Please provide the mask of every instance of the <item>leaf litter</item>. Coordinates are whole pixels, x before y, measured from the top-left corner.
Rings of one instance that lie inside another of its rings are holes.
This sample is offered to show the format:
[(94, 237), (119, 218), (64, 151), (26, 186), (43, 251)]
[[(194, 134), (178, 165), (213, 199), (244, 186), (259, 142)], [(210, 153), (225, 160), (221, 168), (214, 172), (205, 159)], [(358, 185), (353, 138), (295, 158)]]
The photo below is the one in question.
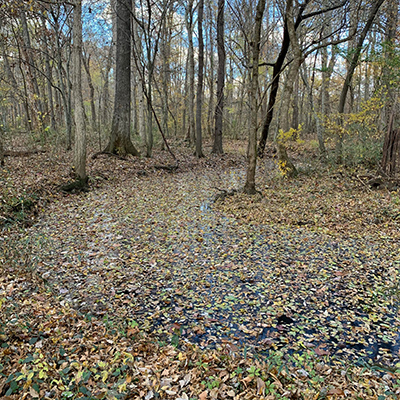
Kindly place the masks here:
[[(400, 344), (397, 288), (398, 284), (399, 246), (390, 236), (345, 232), (341, 226), (337, 234), (317, 226), (309, 227), (258, 219), (270, 188), (263, 189), (264, 198), (246, 200), (239, 194), (222, 203), (212, 203), (212, 188), (239, 186), (243, 177), (241, 169), (226, 166), (203, 165), (173, 174), (162, 172), (150, 175), (132, 174), (129, 166), (118, 161), (120, 170), (125, 170), (124, 178), (80, 196), (65, 196), (47, 206), (47, 215), (19, 234), (19, 243), (8, 247), (2, 260), (19, 259), (18, 266), (4, 264), (1, 285), (2, 307), (10, 318), (1, 325), (2, 352), (2, 394), (12, 395), (15, 383), (31, 394), (86, 397), (86, 392), (105, 398), (215, 398), (295, 397), (312, 398), (319, 393), (332, 396), (347, 392), (374, 398), (383, 393), (395, 395)], [(31, 264), (30, 280), (16, 274)], [(41, 387), (51, 375), (53, 380), (51, 391)], [(26, 252), (25, 260), (18, 253), (22, 244)], [(285, 213), (285, 202), (279, 205)]]

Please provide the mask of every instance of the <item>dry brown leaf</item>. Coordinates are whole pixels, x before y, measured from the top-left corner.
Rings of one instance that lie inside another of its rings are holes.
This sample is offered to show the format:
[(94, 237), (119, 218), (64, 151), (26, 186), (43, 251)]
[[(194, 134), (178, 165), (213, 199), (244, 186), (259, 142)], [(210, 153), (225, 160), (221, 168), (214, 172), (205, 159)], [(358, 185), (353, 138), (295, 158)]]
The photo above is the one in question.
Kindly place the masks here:
[(327, 393), (327, 395), (341, 395), (341, 396), (345, 395), (344, 391), (342, 389), (338, 388), (334, 388), (330, 389)]
[(256, 378), (257, 384), (257, 395), (264, 395), (265, 391), (265, 386), (266, 386), (264, 381), (259, 377)]
[(202, 392), (199, 396), (199, 400), (206, 400), (208, 396), (208, 390), (206, 390)]

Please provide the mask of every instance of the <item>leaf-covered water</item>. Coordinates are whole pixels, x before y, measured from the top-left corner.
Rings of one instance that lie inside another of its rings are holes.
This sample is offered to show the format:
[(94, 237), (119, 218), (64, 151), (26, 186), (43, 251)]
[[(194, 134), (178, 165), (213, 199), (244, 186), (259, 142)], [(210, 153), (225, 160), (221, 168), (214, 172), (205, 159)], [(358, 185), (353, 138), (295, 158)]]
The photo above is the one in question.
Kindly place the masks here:
[(196, 342), (203, 347), (229, 348), (233, 351), (246, 348), (265, 354), (272, 348), (288, 353), (312, 348), (319, 357), (328, 354), (360, 360), (371, 359), (375, 362), (392, 365), (398, 361), (400, 345), (397, 288), (400, 263), (399, 243), (389, 238), (331, 236), (317, 230), (276, 225), (264, 221), (254, 224), (235, 219), (211, 201), (214, 186), (230, 188), (241, 184), (242, 177), (234, 169), (219, 174), (215, 172), (166, 174), (148, 178), (135, 177), (112, 190), (108, 188), (89, 193), (73, 202), (69, 199), (53, 204), (50, 215), (29, 230), (30, 239), (35, 245), (41, 273), (56, 293), (84, 314), (101, 316), (111, 324), (115, 321), (137, 321), (141, 329), (156, 332), (160, 341), (178, 343), (182, 341)]

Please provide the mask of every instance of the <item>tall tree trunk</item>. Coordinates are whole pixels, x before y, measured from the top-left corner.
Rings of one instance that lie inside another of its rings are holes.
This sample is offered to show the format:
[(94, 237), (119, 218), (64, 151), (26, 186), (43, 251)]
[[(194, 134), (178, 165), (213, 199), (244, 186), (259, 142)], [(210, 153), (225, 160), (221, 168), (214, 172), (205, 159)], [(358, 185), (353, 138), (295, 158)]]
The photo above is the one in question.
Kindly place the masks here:
[(186, 12), (186, 22), (188, 38), (189, 45), (188, 46), (188, 101), (189, 133), (189, 142), (191, 145), (195, 143), (195, 126), (194, 103), (194, 60), (193, 37), (193, 0), (188, 0)]
[[(135, 61), (133, 67), (136, 77), (138, 84), (138, 88), (137, 92), (138, 98), (138, 120), (139, 136), (141, 139), (142, 143), (146, 143), (146, 135), (145, 112), (145, 95), (144, 91), (145, 89), (144, 76), (144, 72), (139, 70), (140, 66), (139, 60), (142, 58), (142, 48), (138, 30), (138, 23), (134, 18), (133, 25), (133, 40), (135, 44), (134, 47), (133, 56)], [(135, 11), (133, 8), (133, 15), (136, 16)]]
[[(0, 166), (3, 166), (4, 164), (4, 151), (2, 139), (2, 138), (0, 134)], [(0, 132), (1, 134), (1, 130)]]
[(250, 96), (251, 126), (249, 133), (248, 158), (248, 163), (246, 177), (246, 181), (243, 190), (245, 193), (253, 195), (257, 193), (255, 183), (255, 177), (257, 157), (257, 143), (258, 121), (258, 106), (257, 102), (258, 88), (259, 63), (261, 32), (262, 23), (266, 0), (259, 0), (257, 6), (254, 31), (252, 42), (252, 72)]
[[(63, 74), (62, 48), (60, 34), (60, 27), (59, 22), (57, 16), (53, 16), (55, 19), (55, 32), (57, 49), (56, 56), (57, 70), (58, 78), (58, 82), (60, 90), (60, 94), (62, 101), (64, 110), (64, 114), (66, 126), (67, 142), (66, 150), (72, 150), (72, 121), (70, 103), (68, 99), (69, 97)], [(69, 82), (67, 78), (67, 85)]]
[(101, 124), (108, 127), (110, 119), (110, 111), (111, 107), (110, 94), (110, 80), (109, 78), (112, 65), (113, 57), (113, 48), (114, 46), (110, 44), (110, 45), (106, 62), (105, 70), (103, 76), (104, 80), (104, 84), (102, 92), (103, 102), (102, 101), (103, 106), (103, 110), (100, 114)]
[(186, 126), (188, 110), (188, 101), (186, 101), (188, 95), (189, 89), (188, 90), (189, 84), (188, 71), (189, 67), (189, 54), (187, 54), (186, 61), (186, 65), (185, 70), (187, 73), (184, 74), (185, 78), (184, 79), (184, 88), (183, 99), (184, 105), (183, 103), (182, 118), (182, 134), (183, 138), (189, 142), (190, 142), (190, 126), (188, 129)]
[[(349, 67), (348, 68), (344, 84), (343, 85), (340, 97), (338, 109), (339, 117), (338, 123), (341, 125), (343, 123), (342, 118), (344, 111), (346, 100), (347, 94), (349, 90), (354, 72), (357, 66), (359, 58), (365, 38), (371, 27), (380, 7), (385, 0), (375, 0), (371, 6), (366, 24), (361, 32), (352, 55)], [(336, 162), (340, 164), (342, 161), (342, 157), (343, 137), (341, 133), (336, 141), (335, 152)]]
[(384, 107), (384, 123), (386, 127), (388, 126), (393, 106), (396, 103), (395, 98), (395, 92), (392, 85), (390, 76), (391, 72), (390, 64), (394, 54), (394, 43), (396, 35), (396, 30), (398, 22), (399, 15), (398, 4), (398, 0), (388, 0), (386, 4), (386, 25), (385, 40), (386, 44), (385, 51), (385, 66), (383, 70), (383, 83), (386, 87), (387, 91), (387, 100)]
[(50, 122), (50, 126), (53, 131), (56, 129), (56, 122), (54, 110), (54, 105), (52, 85), (52, 71), (50, 63), (50, 49), (48, 45), (46, 23), (45, 18), (42, 14), (41, 18), (43, 34), (43, 39), (45, 50), (45, 56), (46, 78), (46, 83), (48, 100), (49, 104)]
[(91, 124), (93, 132), (96, 132), (97, 128), (97, 120), (95, 102), (95, 91), (90, 71), (90, 54), (87, 59), (87, 61), (83, 55), (82, 59), (83, 65), (86, 73), (88, 85), (89, 87), (89, 94), (91, 110)]
[(212, 0), (209, 0), (207, 9), (208, 13), (206, 20), (208, 20), (208, 31), (206, 28), (206, 32), (208, 32), (206, 39), (207, 46), (209, 46), (209, 50), (206, 54), (206, 65), (205, 70), (207, 71), (208, 60), (207, 59), (207, 55), (209, 55), (208, 82), (209, 93), (209, 97), (207, 117), (207, 131), (209, 137), (213, 137), (214, 129), (214, 114), (215, 110), (214, 99), (215, 95), (214, 90), (214, 47), (213, 24), (213, 4)]
[(295, 78), (294, 86), (293, 99), (293, 103), (292, 101), (293, 107), (292, 124), (291, 124), (294, 129), (297, 129), (299, 125), (299, 73), (298, 73)]
[[(162, 129), (166, 137), (168, 137), (168, 128), (169, 96), (168, 96), (170, 85), (170, 64), (171, 42), (171, 18), (170, 13), (167, 16), (167, 21), (169, 22), (163, 24), (162, 35), (161, 49), (162, 67), (162, 93), (161, 97), (162, 109)], [(165, 144), (162, 140), (162, 149), (165, 150)]]
[(75, 172), (79, 181), (82, 183), (86, 183), (87, 178), (86, 171), (86, 139), (84, 115), (82, 96), (82, 81), (81, 70), (82, 48), (82, 22), (81, 18), (82, 14), (82, 5), (81, 0), (75, 0), (73, 15), (73, 89), (75, 101), (74, 117), (75, 123), (74, 163), (75, 168)]
[(204, 52), (203, 29), (203, 20), (204, 4), (204, 0), (199, 0), (198, 7), (198, 41), (199, 45), (198, 78), (197, 86), (196, 111), (196, 156), (200, 158), (204, 157), (202, 146), (202, 111), (203, 91), (204, 69)]
[(217, 81), (217, 101), (215, 111), (215, 121), (214, 140), (212, 152), (218, 154), (222, 154), (223, 152), (222, 134), (223, 124), (224, 93), (225, 77), (225, 71), (226, 57), (224, 41), (224, 12), (225, 0), (218, 0), (217, 29), (218, 64)]
[(135, 156), (140, 155), (131, 141), (130, 136), (130, 114), (131, 92), (131, 22), (132, 3), (131, 0), (117, 0), (116, 3), (117, 47), (116, 52), (115, 97), (113, 117), (109, 143), (104, 151), (122, 155), (131, 154)]
[[(290, 102), (293, 92), (293, 86), (297, 75), (298, 77), (300, 66), (303, 60), (302, 52), (298, 42), (294, 20), (293, 11), (293, 0), (287, 0), (286, 17), (286, 23), (292, 49), (293, 53), (293, 60), (290, 66), (282, 96), (281, 119), (283, 121), (282, 125), (282, 129), (284, 133), (288, 132), (290, 128), (289, 115)], [(275, 137), (275, 141), (277, 146), (279, 167), (286, 177), (296, 176), (297, 171), (294, 165), (288, 156), (284, 138), (283, 139), (279, 133)]]
[[(302, 78), (305, 86), (308, 92), (308, 99), (310, 104), (310, 108), (313, 115), (316, 123), (317, 137), (319, 145), (320, 160), (324, 163), (326, 163), (327, 159), (326, 149), (324, 139), (324, 134), (322, 128), (322, 122), (320, 116), (317, 111), (314, 102), (312, 85), (308, 81), (308, 79), (306, 75), (305, 68), (303, 69)], [(314, 66), (311, 80), (313, 84), (315, 77), (315, 68)], [(315, 62), (317, 58), (317, 54), (315, 55)]]
[(20, 13), (21, 21), (23, 42), (22, 51), (24, 55), (25, 61), (24, 65), (27, 75), (29, 79), (27, 81), (30, 94), (32, 110), (31, 117), (33, 117), (33, 121), (35, 128), (42, 130), (43, 126), (43, 119), (44, 115), (42, 102), (37, 79), (36, 74), (36, 63), (33, 56), (29, 30), (28, 27), (25, 11), (22, 9)]

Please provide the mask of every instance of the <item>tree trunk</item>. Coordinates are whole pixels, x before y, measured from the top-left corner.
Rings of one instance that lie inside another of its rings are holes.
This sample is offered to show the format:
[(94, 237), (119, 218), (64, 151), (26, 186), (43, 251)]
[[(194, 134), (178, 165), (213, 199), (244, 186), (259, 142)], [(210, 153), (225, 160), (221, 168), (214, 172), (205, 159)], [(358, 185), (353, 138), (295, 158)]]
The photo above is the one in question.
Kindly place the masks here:
[[(290, 45), (290, 41), (289, 34), (287, 29), (287, 25), (285, 23), (282, 43), (280, 52), (276, 61), (273, 67), (273, 73), (271, 86), (268, 104), (267, 109), (267, 113), (264, 122), (261, 136), (258, 147), (258, 156), (261, 157), (263, 156), (266, 144), (268, 137), (270, 127), (272, 122), (274, 111), (274, 107), (276, 102), (279, 86), (280, 77), (282, 68)], [(309, 1), (305, 1), (300, 7), (299, 13), (295, 25), (296, 30), (300, 24), (302, 20), (302, 14)]]
[(388, 126), (393, 106), (395, 103), (396, 92), (393, 87), (391, 76), (393, 73), (391, 69), (394, 54), (394, 43), (396, 36), (396, 31), (398, 20), (398, 0), (389, 0), (386, 4), (386, 25), (385, 40), (386, 44), (385, 51), (385, 65), (383, 69), (383, 83), (386, 87), (387, 91), (387, 100), (384, 107), (384, 122), (385, 126)]
[(102, 92), (103, 102), (103, 109), (100, 115), (101, 122), (103, 126), (108, 127), (110, 119), (110, 110), (111, 106), (110, 95), (110, 80), (109, 78), (112, 65), (113, 55), (113, 46), (114, 45), (110, 44), (108, 55), (107, 57), (105, 69), (103, 77), (104, 77), (104, 84)]
[(82, 59), (83, 65), (87, 76), (87, 80), (89, 88), (89, 94), (91, 110), (91, 124), (93, 132), (96, 132), (97, 128), (97, 119), (96, 115), (95, 98), (95, 91), (90, 71), (90, 56), (89, 54), (87, 61), (83, 55)]
[(4, 149), (2, 139), (0, 136), (0, 165), (3, 166), (4, 164)]
[(225, 71), (226, 57), (224, 41), (224, 10), (225, 0), (218, 0), (217, 29), (218, 64), (217, 81), (217, 101), (215, 111), (215, 121), (214, 142), (212, 152), (216, 154), (223, 154), (222, 132), (223, 126), (224, 91), (225, 79)]
[(66, 126), (67, 142), (66, 150), (71, 150), (72, 146), (72, 121), (71, 114), (70, 103), (68, 99), (68, 95), (66, 86), (63, 75), (62, 51), (60, 35), (60, 28), (59, 23), (57, 18), (55, 21), (55, 30), (57, 50), (56, 56), (57, 66), (58, 81), (60, 90), (60, 94), (62, 101), (64, 109), (64, 114)]
[(56, 128), (56, 123), (54, 109), (54, 105), (52, 85), (52, 71), (50, 63), (50, 58), (49, 54), (50, 50), (48, 45), (47, 34), (46, 23), (45, 18), (42, 14), (41, 18), (43, 34), (43, 39), (45, 50), (45, 61), (46, 73), (47, 93), (49, 105), (50, 121), (50, 127), (54, 132)]
[(130, 135), (130, 112), (131, 90), (131, 22), (132, 2), (129, 0), (117, 0), (116, 5), (116, 18), (117, 32), (115, 82), (115, 98), (112, 125), (109, 142), (104, 152), (106, 152), (123, 155), (131, 154), (135, 156), (139, 156), (139, 153), (131, 142)]
[[(322, 128), (322, 124), (321, 119), (316, 110), (314, 102), (312, 85), (309, 84), (304, 68), (302, 76), (303, 81), (306, 88), (308, 92), (308, 97), (311, 111), (314, 117), (316, 123), (317, 137), (319, 145), (320, 159), (323, 163), (326, 163), (327, 159), (326, 149), (324, 141), (324, 134)], [(315, 68), (314, 66), (312, 78), (312, 83), (314, 80), (314, 74)], [(315, 62), (317, 58), (317, 54), (315, 60)]]
[(203, 20), (204, 4), (204, 0), (199, 0), (198, 7), (198, 41), (199, 45), (198, 66), (198, 74), (196, 106), (196, 156), (200, 158), (204, 157), (202, 146), (202, 112), (203, 90), (204, 64), (204, 52), (203, 29)]
[(79, 181), (85, 184), (87, 179), (86, 170), (86, 139), (84, 115), (82, 96), (82, 81), (81, 70), (82, 48), (82, 22), (81, 18), (82, 14), (82, 5), (81, 0), (75, 0), (75, 4), (73, 14), (73, 89), (75, 101), (75, 108), (74, 112), (75, 128), (74, 159), (75, 172)]
[[(146, 135), (145, 112), (145, 96), (144, 92), (145, 88), (145, 84), (143, 81), (144, 75), (143, 71), (139, 71), (140, 64), (139, 61), (142, 57), (142, 50), (141, 41), (139, 37), (138, 24), (134, 18), (133, 25), (133, 40), (135, 44), (133, 54), (134, 60), (134, 64), (133, 68), (135, 73), (138, 84), (138, 121), (139, 135), (141, 139), (142, 143), (146, 143)], [(135, 17), (135, 11), (133, 8), (133, 14)]]
[[(282, 106), (281, 111), (282, 129), (284, 133), (288, 132), (290, 128), (289, 117), (290, 100), (293, 93), (293, 86), (297, 76), (298, 76), (300, 66), (303, 60), (302, 52), (298, 42), (294, 20), (293, 11), (293, 0), (287, 0), (286, 19), (287, 30), (292, 48), (293, 58), (287, 77), (284, 89), (282, 95)], [(275, 137), (275, 141), (277, 146), (279, 167), (285, 176), (291, 177), (296, 175), (297, 171), (294, 165), (288, 156), (284, 139), (283, 139), (279, 133)]]
[(258, 0), (255, 22), (254, 33), (252, 43), (252, 71), (250, 96), (249, 103), (250, 101), (251, 122), (252, 126), (249, 132), (248, 161), (246, 180), (243, 190), (246, 193), (252, 195), (257, 193), (255, 185), (255, 177), (257, 157), (257, 142), (258, 120), (258, 106), (257, 102), (258, 88), (259, 64), (261, 29), (266, 0)]
[(214, 136), (214, 116), (215, 110), (214, 99), (215, 95), (214, 90), (214, 84), (215, 80), (214, 75), (214, 46), (213, 23), (213, 2), (210, 0), (207, 8), (208, 14), (206, 18), (208, 21), (208, 30), (206, 29), (207, 34), (206, 39), (206, 46), (209, 46), (209, 49), (206, 54), (206, 65), (205, 69), (207, 72), (207, 67), (208, 63), (207, 54), (209, 57), (208, 80), (209, 95), (209, 99), (207, 117), (207, 131), (210, 138)]
[(387, 132), (385, 138), (383, 149), (383, 154), (382, 161), (381, 165), (383, 170), (387, 175), (391, 176), (395, 176), (400, 170), (400, 129), (393, 129), (393, 123), (394, 117), (392, 113), (389, 122)]
[[(338, 109), (339, 117), (338, 124), (342, 126), (342, 115), (343, 115), (346, 102), (347, 93), (348, 93), (354, 72), (357, 65), (364, 41), (365, 38), (371, 27), (380, 7), (385, 0), (375, 0), (371, 7), (367, 21), (357, 41), (347, 72), (344, 84), (343, 85), (340, 97)], [(342, 161), (342, 157), (343, 137), (340, 133), (336, 143), (335, 150), (336, 162), (340, 164)]]
[(297, 129), (299, 125), (299, 73), (297, 73), (294, 84), (293, 101), (293, 107), (292, 124), (291, 124), (294, 129)]
[(25, 11), (22, 9), (20, 13), (21, 21), (23, 42), (22, 51), (24, 55), (25, 62), (24, 63), (25, 68), (28, 78), (27, 82), (30, 94), (32, 111), (31, 116), (33, 120), (34, 127), (41, 130), (43, 127), (43, 118), (44, 114), (43, 109), (39, 87), (36, 75), (36, 63), (33, 56), (31, 43)]
[[(167, 18), (168, 23), (164, 23), (162, 31), (161, 53), (162, 63), (162, 94), (161, 98), (162, 108), (162, 129), (166, 137), (168, 137), (168, 121), (169, 101), (169, 97), (168, 95), (170, 87), (170, 64), (171, 42), (171, 28), (170, 15), (168, 15)], [(165, 144), (162, 140), (162, 149), (165, 150)]]
[(195, 127), (194, 104), (194, 96), (195, 98), (194, 89), (194, 60), (193, 37), (193, 0), (188, 0), (187, 8), (186, 13), (187, 13), (186, 20), (187, 31), (189, 44), (188, 49), (188, 101), (189, 133), (189, 143), (194, 145), (195, 139)]

